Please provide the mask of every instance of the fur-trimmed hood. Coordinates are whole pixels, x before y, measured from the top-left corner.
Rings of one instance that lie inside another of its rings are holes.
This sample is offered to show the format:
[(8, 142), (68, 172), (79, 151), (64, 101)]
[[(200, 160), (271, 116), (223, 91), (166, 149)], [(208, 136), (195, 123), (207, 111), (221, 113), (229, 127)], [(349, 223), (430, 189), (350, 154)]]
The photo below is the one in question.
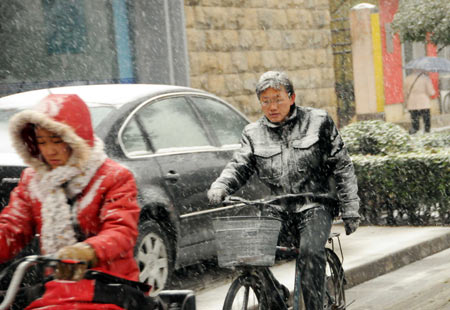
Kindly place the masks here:
[[(94, 136), (91, 120), (90, 113), (85, 103), (76, 95), (49, 95), (32, 109), (23, 111), (15, 115), (10, 121), (10, 132), (14, 146), (24, 162), (30, 165), (36, 173), (29, 183), (29, 192), (31, 197), (40, 201), (42, 206), (41, 211), (42, 222), (41, 237), (41, 246), (45, 253), (54, 253), (64, 246), (73, 244), (77, 241), (74, 229), (76, 225), (77, 214), (80, 210), (79, 203), (72, 207), (68, 204), (68, 198), (72, 199), (79, 195), (89, 183), (106, 159), (106, 155), (103, 149), (103, 142)], [(39, 150), (34, 132), (36, 125), (60, 136), (62, 140), (71, 147), (72, 153), (66, 164), (53, 169), (45, 161)]]
[(22, 111), (12, 117), (9, 123), (9, 130), (14, 147), (25, 163), (33, 167), (36, 172), (41, 175), (50, 170), (50, 166), (45, 163), (38, 149), (35, 136), (33, 125), (41, 127), (60, 136), (72, 149), (72, 154), (67, 165), (72, 166), (82, 167), (89, 158), (95, 139), (89, 110), (81, 98), (73, 94), (52, 94), (44, 98), (44, 99), (31, 109)]

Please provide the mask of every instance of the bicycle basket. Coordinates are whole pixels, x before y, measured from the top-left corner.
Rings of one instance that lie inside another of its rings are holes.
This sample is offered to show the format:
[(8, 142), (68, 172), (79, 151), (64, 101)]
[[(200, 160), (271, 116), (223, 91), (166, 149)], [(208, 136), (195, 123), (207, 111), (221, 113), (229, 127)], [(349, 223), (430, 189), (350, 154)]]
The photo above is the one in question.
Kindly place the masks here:
[(275, 218), (269, 217), (243, 216), (237, 216), (233, 217), (221, 217), (213, 219), (213, 226), (214, 228), (219, 267), (230, 267), (243, 265), (262, 266), (272, 266), (275, 261), (275, 254), (278, 237), (281, 227), (281, 221)]

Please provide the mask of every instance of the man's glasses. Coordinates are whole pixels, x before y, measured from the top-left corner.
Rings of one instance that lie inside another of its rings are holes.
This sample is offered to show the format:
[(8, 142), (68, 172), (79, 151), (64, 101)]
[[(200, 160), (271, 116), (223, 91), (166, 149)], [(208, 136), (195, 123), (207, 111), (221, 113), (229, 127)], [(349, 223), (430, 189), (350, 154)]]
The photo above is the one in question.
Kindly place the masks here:
[(260, 100), (260, 104), (265, 107), (270, 105), (271, 103), (275, 103), (276, 105), (280, 105), (284, 103), (285, 101), (285, 99), (278, 97), (270, 99), (265, 99), (261, 101)]

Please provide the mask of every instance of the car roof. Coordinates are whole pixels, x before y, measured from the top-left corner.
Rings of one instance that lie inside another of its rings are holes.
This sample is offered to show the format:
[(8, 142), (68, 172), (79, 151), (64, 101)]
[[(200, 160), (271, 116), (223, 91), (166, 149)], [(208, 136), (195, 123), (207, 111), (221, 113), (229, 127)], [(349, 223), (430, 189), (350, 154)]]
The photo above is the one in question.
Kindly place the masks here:
[[(22, 110), (33, 106), (49, 94), (78, 94), (90, 107), (97, 106), (111, 106), (117, 109), (128, 103), (142, 101), (149, 98), (170, 93), (194, 93), (203, 94), (217, 98), (222, 101), (223, 100), (212, 94), (201, 90), (188, 87), (158, 84), (97, 84), (95, 85), (84, 85), (57, 87), (22, 92), (6, 96), (0, 98), (0, 111), (11, 110)], [(0, 152), (0, 163), (6, 162), (10, 165), (23, 165), (23, 161), (15, 152), (11, 153)], [(5, 130), (6, 137), (2, 136), (1, 140), (6, 140), (9, 136)]]
[(115, 105), (117, 108), (126, 103), (140, 99), (173, 92), (193, 92), (201, 94), (206, 94), (213, 95), (204, 91), (188, 87), (158, 84), (101, 84), (99, 85), (86, 85), (70, 86), (50, 88), (28, 91), (7, 96), (0, 98), (0, 107), (4, 109), (11, 108), (21, 109), (32, 106), (49, 94), (77, 94), (89, 105)]

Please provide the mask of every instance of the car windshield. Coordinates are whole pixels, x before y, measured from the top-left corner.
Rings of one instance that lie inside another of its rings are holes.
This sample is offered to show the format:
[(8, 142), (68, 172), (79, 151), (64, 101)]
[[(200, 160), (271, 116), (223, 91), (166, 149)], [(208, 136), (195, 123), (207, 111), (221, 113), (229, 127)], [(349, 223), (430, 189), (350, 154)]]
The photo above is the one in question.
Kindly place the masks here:
[[(15, 114), (24, 109), (22, 108), (6, 108), (0, 107), (0, 153), (16, 153), (12, 146), (12, 142), (9, 135), (8, 128), (8, 123), (10, 118)], [(114, 110), (114, 106), (109, 105), (89, 104), (89, 109), (91, 113), (92, 121), (94, 129), (105, 119), (106, 119), (110, 112)]]

